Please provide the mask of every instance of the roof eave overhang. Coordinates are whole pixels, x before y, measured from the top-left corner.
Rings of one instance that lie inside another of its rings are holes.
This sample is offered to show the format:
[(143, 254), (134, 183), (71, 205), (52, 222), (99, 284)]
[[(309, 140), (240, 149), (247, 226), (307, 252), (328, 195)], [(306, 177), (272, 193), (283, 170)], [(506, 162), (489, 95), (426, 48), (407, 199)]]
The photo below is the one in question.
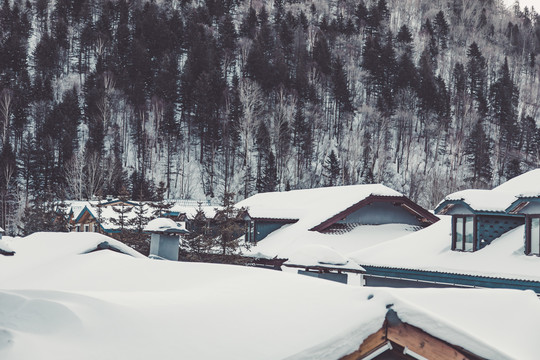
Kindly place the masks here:
[(373, 202), (387, 202), (400, 203), (401, 207), (408, 211), (420, 219), (419, 220), (427, 224), (432, 224), (440, 220), (438, 217), (428, 211), (404, 196), (392, 196), (370, 195), (369, 196), (323, 222), (308, 230), (321, 232), (353, 212)]

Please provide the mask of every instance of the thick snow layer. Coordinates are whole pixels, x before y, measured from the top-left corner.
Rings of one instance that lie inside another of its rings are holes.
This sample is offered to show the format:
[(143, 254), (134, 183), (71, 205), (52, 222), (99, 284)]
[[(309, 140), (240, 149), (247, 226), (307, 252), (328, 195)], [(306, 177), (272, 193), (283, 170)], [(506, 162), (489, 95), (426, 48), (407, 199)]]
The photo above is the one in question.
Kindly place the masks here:
[(504, 212), (516, 199), (516, 194), (497, 190), (484, 190), (470, 189), (453, 193), (445, 197), (445, 200), (462, 200), (471, 207), (474, 211)]
[(361, 265), (366, 265), (423, 270), (504, 278), (540, 281), (540, 258), (535, 256), (525, 256), (524, 251), (524, 226), (521, 226), (506, 233), (484, 248), (475, 252), (460, 252), (451, 250), (451, 216), (440, 216), (442, 220), (429, 227), (406, 236), (375, 246), (349, 254), (349, 257), (356, 261)]
[(540, 169), (536, 169), (511, 179), (500, 185), (494, 188), (494, 190), (512, 193), (518, 196), (524, 194), (540, 194)]
[[(49, 267), (54, 267), (58, 261), (95, 250), (99, 244), (106, 242), (117, 250), (136, 258), (145, 258), (141, 254), (120, 242), (109, 237), (96, 233), (35, 233), (31, 235), (23, 238), (18, 237), (14, 238), (4, 237), (2, 242), (14, 251), (16, 255), (0, 257), (0, 284), (8, 280), (15, 281), (20, 276), (36, 276), (36, 279), (42, 279), (38, 276), (42, 270), (46, 272)], [(68, 268), (64, 268), (65, 276), (74, 276), (69, 272)]]
[(286, 265), (314, 266), (346, 269), (359, 270), (365, 270), (359, 266), (359, 265), (343, 256), (333, 249), (327, 246), (319, 245), (308, 245), (303, 247), (292, 254), (289, 259), (285, 264)]
[(277, 192), (261, 193), (239, 202), (236, 206), (240, 208), (246, 208), (251, 217), (256, 218), (291, 219), (300, 219), (304, 227), (311, 228), (319, 224), (371, 195), (388, 196), (403, 196), (402, 194), (381, 184), (367, 184), (363, 185), (357, 185), (319, 188), (311, 189), (296, 190), (285, 192)]
[(540, 169), (535, 169), (512, 179), (496, 187), (492, 190), (482, 190), (472, 189), (455, 192), (445, 197), (443, 201), (456, 200), (462, 200), (470, 206), (474, 210), (478, 211), (499, 212), (503, 212), (519, 197), (531, 197), (540, 196)]
[(166, 232), (183, 233), (187, 232), (183, 226), (180, 226), (171, 219), (167, 218), (157, 218), (152, 220), (145, 226), (144, 231), (153, 232)]
[(299, 223), (287, 225), (270, 234), (264, 239), (251, 247), (246, 253), (247, 256), (266, 258), (289, 258), (296, 252), (308, 245), (321, 245), (329, 247), (342, 254), (346, 254), (378, 244), (388, 240), (398, 238), (415, 231), (416, 227), (410, 225), (404, 224), (366, 225), (359, 226), (349, 232), (342, 234), (326, 234), (307, 230)]
[[(41, 262), (39, 256), (14, 256), (11, 266), (2, 266), (0, 282), (0, 358), (4, 360), (26, 360), (46, 357), (50, 359), (248, 359), (337, 359), (357, 349), (364, 339), (381, 327), (388, 307), (394, 309), (402, 320), (419, 327), (448, 342), (490, 359), (537, 359), (535, 338), (540, 331), (540, 303), (534, 293), (525, 291), (440, 289), (392, 290), (352, 287), (302, 276), (261, 269), (223, 265), (156, 261), (128, 256), (108, 250), (81, 254), (89, 241), (85, 234), (77, 234), (85, 245), (69, 247), (69, 251), (55, 252), (55, 261)], [(58, 246), (57, 234), (41, 234), (35, 239), (13, 239), (20, 245), (16, 250), (28, 250), (32, 241), (38, 250)]]
[[(2, 266), (0, 282), (0, 358), (4, 360), (21, 360), (47, 357), (51, 359), (272, 359), (337, 359), (357, 349), (364, 339), (381, 327), (388, 307), (394, 309), (402, 320), (419, 327), (448, 342), (490, 359), (535, 359), (537, 355), (534, 338), (540, 331), (540, 303), (533, 292), (502, 290), (464, 290), (456, 289), (392, 290), (352, 287), (296, 275), (261, 269), (221, 265), (156, 261), (128, 256), (108, 250), (81, 254), (80, 250), (89, 246), (88, 234), (76, 234), (81, 240), (71, 238), (72, 246), (57, 255), (53, 262), (40, 263), (39, 256), (14, 256), (11, 266)], [(30, 253), (33, 245), (38, 251), (58, 246), (58, 234), (38, 234), (32, 239), (14, 239), (18, 251)]]
[(4, 239), (0, 239), (0, 251), (3, 251), (7, 253), (10, 253), (14, 251), (8, 243), (8, 242), (6, 239), (6, 237), (2, 238)]

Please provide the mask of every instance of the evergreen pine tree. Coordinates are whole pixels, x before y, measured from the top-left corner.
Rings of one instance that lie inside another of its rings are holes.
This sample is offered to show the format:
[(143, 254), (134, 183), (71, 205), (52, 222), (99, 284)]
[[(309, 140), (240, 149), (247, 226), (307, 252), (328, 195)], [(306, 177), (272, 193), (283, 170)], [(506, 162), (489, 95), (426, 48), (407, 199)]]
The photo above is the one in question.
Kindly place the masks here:
[(466, 141), (466, 147), (465, 149), (466, 159), (469, 169), (472, 174), (467, 180), (471, 182), (474, 187), (487, 187), (490, 183), (492, 178), (491, 155), (492, 148), (490, 140), (486, 134), (481, 120), (478, 120), (473, 128)]
[(323, 166), (323, 175), (325, 178), (325, 186), (337, 186), (339, 183), (339, 179), (341, 174), (341, 170), (338, 159), (333, 149), (327, 158)]

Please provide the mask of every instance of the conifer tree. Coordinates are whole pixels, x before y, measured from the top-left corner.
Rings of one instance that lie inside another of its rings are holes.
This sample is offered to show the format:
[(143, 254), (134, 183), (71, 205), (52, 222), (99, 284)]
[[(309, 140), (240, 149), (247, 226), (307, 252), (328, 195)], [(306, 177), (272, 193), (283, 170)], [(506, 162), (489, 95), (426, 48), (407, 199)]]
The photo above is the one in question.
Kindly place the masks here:
[(486, 71), (487, 67), (485, 58), (480, 51), (475, 41), (469, 47), (467, 51), (468, 63), (467, 62), (468, 88), (470, 93), (475, 101), (476, 101), (477, 109), (481, 114), (485, 115), (487, 111), (487, 103), (485, 94), (486, 78)]
[(341, 174), (341, 170), (338, 159), (333, 149), (327, 158), (323, 166), (323, 171), (324, 169), (323, 175), (326, 179), (325, 186), (337, 186), (339, 183), (339, 179)]
[(160, 181), (156, 190), (156, 201), (153, 202), (152, 205), (154, 208), (153, 215), (157, 217), (162, 217), (172, 208), (173, 204), (167, 201), (166, 196), (167, 188), (164, 182)]
[(485, 187), (490, 184), (492, 177), (491, 155), (492, 147), (490, 139), (486, 134), (481, 120), (478, 120), (467, 138), (465, 151), (467, 163), (470, 171), (472, 175), (467, 179), (472, 183), (474, 187)]
[(223, 196), (223, 207), (216, 209), (215, 222), (216, 245), (219, 249), (223, 262), (233, 262), (237, 261), (237, 257), (241, 254), (242, 248), (248, 245), (242, 243), (242, 235), (244, 232), (244, 227), (239, 220), (239, 214), (243, 213), (246, 209), (239, 209), (234, 206), (234, 193), (225, 193)]
[(119, 199), (122, 203), (118, 206), (112, 206), (113, 211), (116, 215), (110, 218), (109, 220), (112, 224), (117, 226), (119, 231), (119, 235), (118, 235), (121, 240), (127, 237), (126, 231), (130, 224), (128, 216), (134, 208), (130, 205), (125, 204), (128, 200), (129, 194), (128, 190), (123, 186), (119, 195)]

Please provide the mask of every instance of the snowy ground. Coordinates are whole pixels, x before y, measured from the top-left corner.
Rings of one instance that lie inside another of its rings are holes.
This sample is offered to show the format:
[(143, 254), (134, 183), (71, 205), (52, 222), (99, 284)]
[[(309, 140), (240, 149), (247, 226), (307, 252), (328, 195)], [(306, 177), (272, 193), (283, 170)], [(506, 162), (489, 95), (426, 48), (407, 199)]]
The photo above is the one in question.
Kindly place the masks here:
[[(402, 320), (418, 326), (442, 339), (490, 359), (537, 359), (536, 338), (540, 330), (540, 302), (531, 291), (440, 289), (393, 290), (353, 287), (297, 275), (262, 269), (210, 264), (172, 262), (147, 259), (99, 234), (74, 234), (40, 233), (30, 237), (1, 240), (17, 253), (12, 257), (0, 256), (0, 360), (51, 359), (336, 359), (357, 349), (363, 340), (381, 327), (388, 306), (392, 307)], [(106, 250), (87, 252), (105, 240), (134, 256)]]

